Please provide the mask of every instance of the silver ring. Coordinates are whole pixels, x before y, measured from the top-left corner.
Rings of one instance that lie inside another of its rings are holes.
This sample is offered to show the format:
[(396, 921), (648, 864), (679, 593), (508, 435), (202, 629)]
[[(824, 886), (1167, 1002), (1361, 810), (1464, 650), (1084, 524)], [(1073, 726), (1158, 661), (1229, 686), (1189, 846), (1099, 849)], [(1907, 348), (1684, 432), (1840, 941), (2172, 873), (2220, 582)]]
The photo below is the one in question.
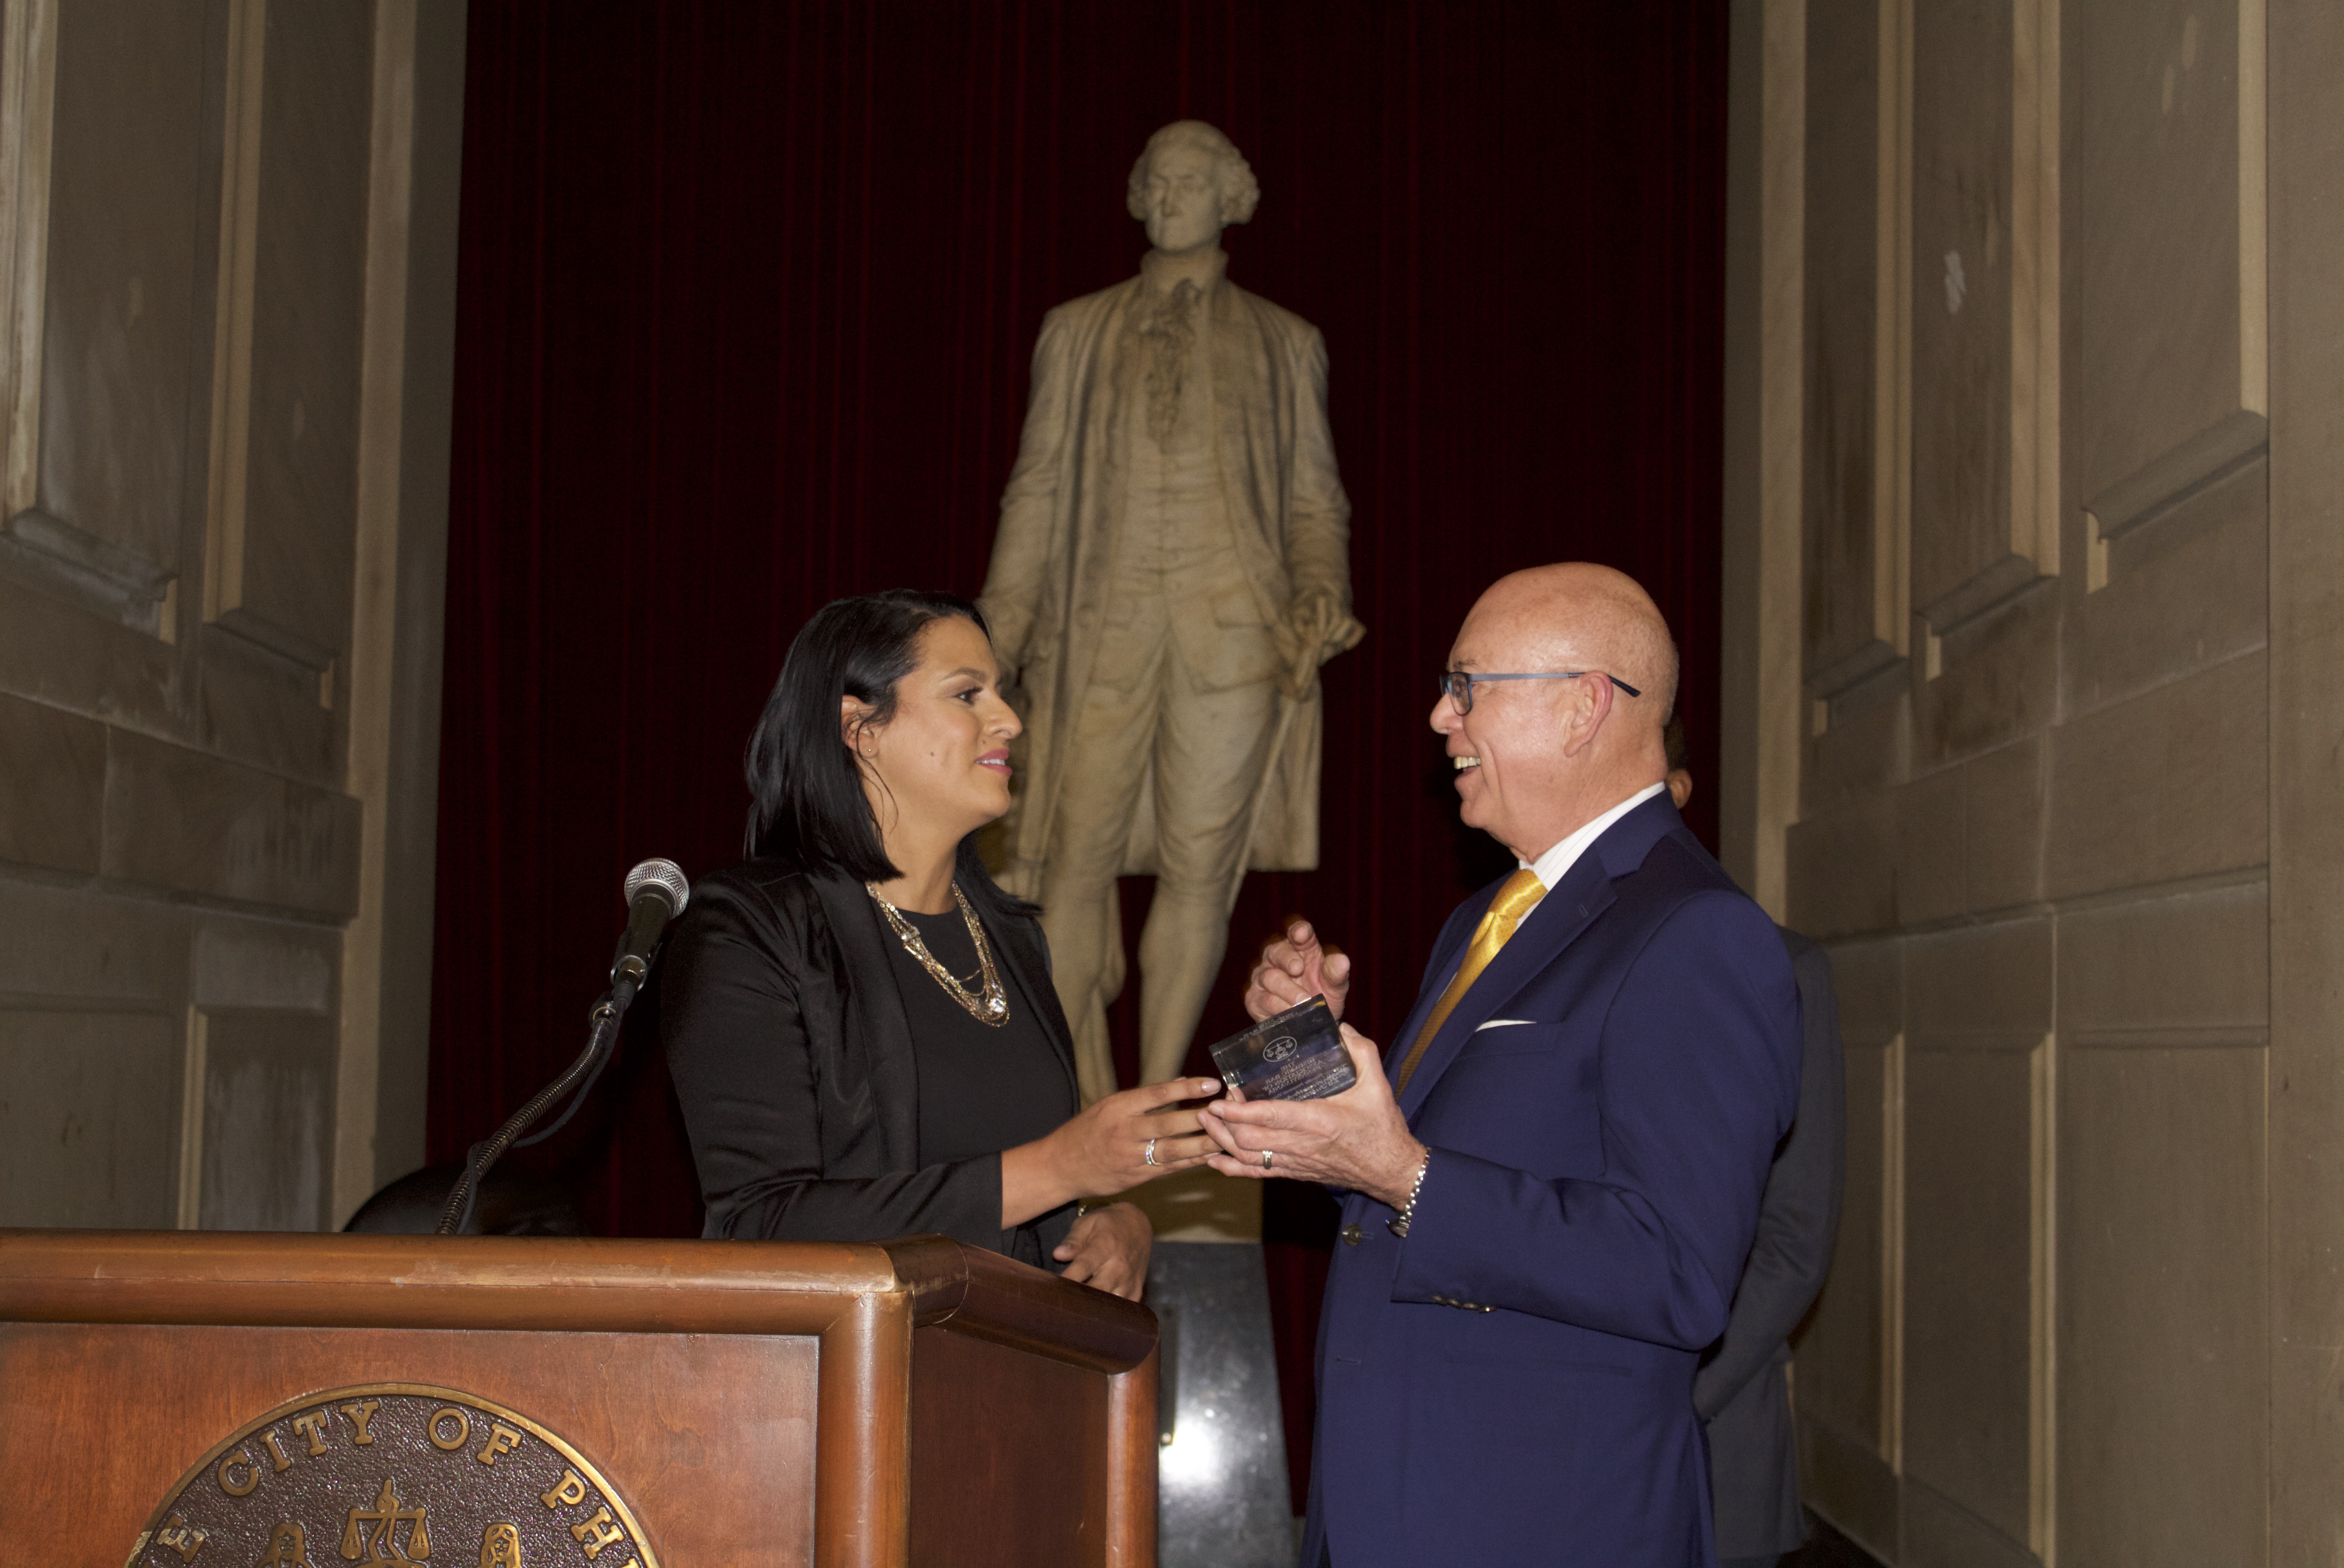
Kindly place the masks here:
[(1266, 1170), (1272, 1168), (1273, 1156), (1273, 1151), (1266, 1148), (1262, 1151), (1261, 1158), (1262, 1168)]
[(1150, 1167), (1156, 1167), (1157, 1163), (1155, 1152), (1157, 1139), (1152, 1138), (1147, 1141), (1144, 1151), (1144, 1163)]

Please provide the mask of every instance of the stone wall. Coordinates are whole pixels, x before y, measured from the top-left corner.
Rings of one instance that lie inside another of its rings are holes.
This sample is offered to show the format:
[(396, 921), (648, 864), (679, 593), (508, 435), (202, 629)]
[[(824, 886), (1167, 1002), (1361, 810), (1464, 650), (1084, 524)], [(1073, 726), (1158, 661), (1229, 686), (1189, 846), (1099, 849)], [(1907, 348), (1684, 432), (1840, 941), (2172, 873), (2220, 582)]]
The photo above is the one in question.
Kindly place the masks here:
[(447, 0), (317, 5), (263, 0), (8, 0), (0, 24), (0, 1224), (312, 1229), (335, 1224), (382, 1179), (420, 1163), (464, 12)]
[[(1729, 475), (1729, 695), (1748, 706), (1723, 760), (1731, 866), (1787, 922), (1829, 946), (1848, 1053), (1849, 1161), (1844, 1224), (1830, 1281), (1798, 1344), (1795, 1381), (1805, 1485), (1814, 1507), (1892, 1563), (2327, 1562), (2344, 1512), (2327, 1493), (2336, 1450), (2335, 1279), (2344, 1134), (2336, 1119), (2339, 799), (2334, 460), (2344, 385), (2309, 286), (2283, 340), (2278, 306), (2291, 278), (2336, 279), (2339, 239), (2306, 151), (2288, 187), (2289, 148), (2334, 141), (2314, 106), (2344, 79), (2289, 58), (2344, 65), (2332, 6), (2244, 0), (1746, 0), (1736, 8), (1735, 246), (1729, 422), (1749, 454)], [(2292, 493), (2282, 431), (2301, 429)], [(2275, 86), (2299, 79), (2294, 121)]]

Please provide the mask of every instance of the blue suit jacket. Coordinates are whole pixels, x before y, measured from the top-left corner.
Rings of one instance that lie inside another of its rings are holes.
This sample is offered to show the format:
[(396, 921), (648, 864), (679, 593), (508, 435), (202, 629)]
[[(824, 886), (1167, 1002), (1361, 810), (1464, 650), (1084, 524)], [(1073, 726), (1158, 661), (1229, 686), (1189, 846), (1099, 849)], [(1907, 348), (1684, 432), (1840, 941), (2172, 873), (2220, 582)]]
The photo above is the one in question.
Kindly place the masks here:
[[(1399, 1101), (1415, 1132), (1433, 1151), (1408, 1239), (1391, 1237), (1383, 1203), (1346, 1194), (1343, 1219), (1360, 1239), (1336, 1246), (1319, 1330), (1318, 1434), (1303, 1563), (1329, 1550), (1336, 1568), (1442, 1564), (1709, 1565), (1713, 1560), (1705, 1452), (1691, 1391), (1700, 1352), (1721, 1335), (1753, 1236), (1772, 1155), (1797, 1108), (1802, 1018), (1791, 965), (1773, 925), (1702, 848), (1662, 794), (1607, 829), (1542, 901), (1443, 1023)], [(1415, 1009), (1389, 1043), (1389, 1069), (1446, 986), (1496, 884), (1453, 913), (1436, 945)]]

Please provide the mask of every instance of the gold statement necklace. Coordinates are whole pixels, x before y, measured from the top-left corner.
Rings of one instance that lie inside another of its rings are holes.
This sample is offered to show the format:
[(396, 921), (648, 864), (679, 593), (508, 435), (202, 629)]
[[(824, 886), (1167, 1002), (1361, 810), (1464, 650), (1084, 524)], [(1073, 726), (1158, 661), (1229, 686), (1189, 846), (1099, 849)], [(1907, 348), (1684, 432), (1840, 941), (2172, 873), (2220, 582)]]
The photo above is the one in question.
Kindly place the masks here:
[(953, 897), (966, 926), (979, 960), (983, 995), (973, 992), (930, 953), (917, 929), (880, 892), (877, 882), (864, 885), (906, 952), (933, 976), (939, 985), (979, 1023), (996, 1028), (1006, 1024), (1009, 1015), (1005, 991), (983, 928), (955, 881), (952, 885)]

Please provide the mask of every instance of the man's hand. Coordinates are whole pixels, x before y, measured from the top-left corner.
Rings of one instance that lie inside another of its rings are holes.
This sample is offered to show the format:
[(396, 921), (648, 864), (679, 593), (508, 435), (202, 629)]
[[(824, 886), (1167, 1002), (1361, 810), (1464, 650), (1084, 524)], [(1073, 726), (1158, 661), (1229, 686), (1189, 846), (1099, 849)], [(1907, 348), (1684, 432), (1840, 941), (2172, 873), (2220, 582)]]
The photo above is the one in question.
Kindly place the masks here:
[[(1341, 1031), (1359, 1081), (1340, 1095), (1308, 1101), (1248, 1101), (1235, 1094), (1205, 1107), (1199, 1119), (1220, 1150), (1207, 1161), (1223, 1175), (1258, 1179), (1278, 1177), (1317, 1181), (1366, 1194), (1396, 1209), (1405, 1202), (1427, 1152), (1408, 1128), (1383, 1072), (1378, 1047), (1347, 1025)], [(1272, 1155), (1268, 1168), (1261, 1158), (1265, 1149)]]
[(1243, 1000), (1250, 1016), (1257, 1023), (1321, 994), (1334, 1017), (1340, 1019), (1351, 978), (1351, 960), (1339, 949), (1322, 946), (1310, 922), (1298, 918), (1289, 924), (1286, 936), (1265, 946)]
[(1089, 1212), (1078, 1219), (1066, 1239), (1054, 1250), (1054, 1257), (1066, 1265), (1061, 1277), (1136, 1301), (1141, 1299), (1152, 1248), (1152, 1226), (1143, 1211), (1131, 1203), (1115, 1203)]

